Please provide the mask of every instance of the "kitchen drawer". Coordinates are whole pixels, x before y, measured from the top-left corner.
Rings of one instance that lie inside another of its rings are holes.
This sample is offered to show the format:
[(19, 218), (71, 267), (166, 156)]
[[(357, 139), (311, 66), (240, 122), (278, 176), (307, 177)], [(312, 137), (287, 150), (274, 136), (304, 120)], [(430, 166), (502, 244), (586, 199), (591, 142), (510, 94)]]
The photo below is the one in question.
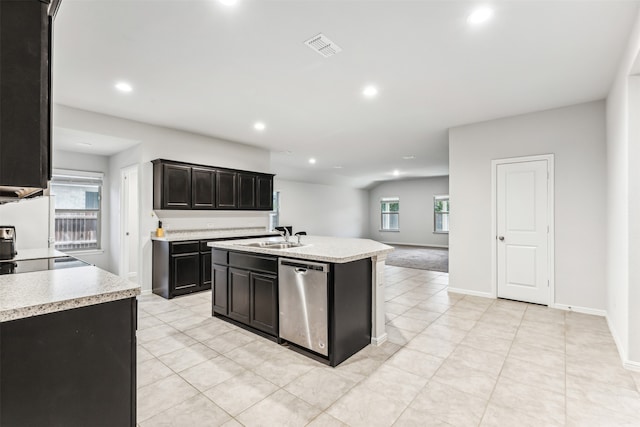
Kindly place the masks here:
[(212, 263), (214, 264), (227, 265), (229, 257), (228, 256), (229, 252), (225, 250), (218, 249), (214, 249), (212, 255)]
[(194, 253), (199, 252), (199, 241), (184, 241), (182, 242), (172, 242), (170, 246), (170, 253), (173, 255), (177, 254)]
[(230, 252), (229, 255), (229, 265), (235, 267), (272, 273), (277, 274), (278, 269), (277, 258), (275, 257), (257, 256), (244, 253)]

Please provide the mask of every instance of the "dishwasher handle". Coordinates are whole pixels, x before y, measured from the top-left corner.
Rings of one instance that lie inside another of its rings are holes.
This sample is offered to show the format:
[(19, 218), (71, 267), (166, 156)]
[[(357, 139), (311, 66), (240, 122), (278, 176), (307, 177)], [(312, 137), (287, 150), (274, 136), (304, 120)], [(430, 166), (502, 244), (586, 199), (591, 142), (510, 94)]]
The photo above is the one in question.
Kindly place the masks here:
[(310, 270), (316, 272), (328, 273), (329, 269), (329, 264), (310, 262), (305, 261), (283, 258), (279, 258), (279, 265), (282, 267), (288, 267), (293, 268), (296, 273), (305, 274)]

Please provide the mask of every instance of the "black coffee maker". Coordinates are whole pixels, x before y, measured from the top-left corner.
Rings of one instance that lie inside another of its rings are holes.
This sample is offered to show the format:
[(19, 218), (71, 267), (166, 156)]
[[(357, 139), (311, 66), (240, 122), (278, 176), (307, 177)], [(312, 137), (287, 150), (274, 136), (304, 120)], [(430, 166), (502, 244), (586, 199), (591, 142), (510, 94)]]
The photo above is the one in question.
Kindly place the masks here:
[(0, 260), (6, 260), (13, 259), (17, 255), (16, 246), (16, 232), (14, 226), (0, 226)]

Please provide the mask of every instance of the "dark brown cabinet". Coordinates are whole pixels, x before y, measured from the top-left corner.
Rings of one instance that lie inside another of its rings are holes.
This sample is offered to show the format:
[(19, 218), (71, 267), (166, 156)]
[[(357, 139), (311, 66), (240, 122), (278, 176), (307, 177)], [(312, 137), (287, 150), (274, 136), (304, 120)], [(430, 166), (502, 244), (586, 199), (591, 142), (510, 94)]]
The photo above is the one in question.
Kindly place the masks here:
[(277, 257), (272, 257), (246, 254), (213, 249), (213, 268), (214, 274), (213, 285), (212, 310), (215, 315), (222, 315), (251, 328), (276, 337), (278, 333), (278, 300)]
[(273, 210), (273, 175), (247, 171), (243, 171), (157, 159), (154, 160), (153, 203), (154, 209), (235, 210)]
[(216, 206), (221, 209), (234, 209), (238, 208), (237, 193), (237, 173), (234, 172), (218, 170), (216, 174), (217, 180), (217, 202)]
[(0, 185), (7, 186), (46, 188), (51, 172), (51, 35), (53, 18), (48, 15), (49, 1), (37, 0), (11, 1), (2, 0), (0, 4)]
[[(210, 251), (201, 252), (201, 241), (190, 241), (170, 242), (153, 240), (152, 290), (154, 293), (169, 299), (177, 296), (209, 289), (211, 285), (211, 274)], [(203, 241), (205, 249), (207, 241)], [(208, 267), (204, 267), (203, 263), (207, 263)]]
[(191, 254), (171, 255), (172, 283), (173, 296), (191, 292), (191, 289), (194, 289), (200, 286), (200, 273), (199, 269), (200, 263), (200, 252)]
[(192, 200), (191, 209), (215, 209), (216, 205), (216, 170), (207, 168), (191, 167), (191, 180)]

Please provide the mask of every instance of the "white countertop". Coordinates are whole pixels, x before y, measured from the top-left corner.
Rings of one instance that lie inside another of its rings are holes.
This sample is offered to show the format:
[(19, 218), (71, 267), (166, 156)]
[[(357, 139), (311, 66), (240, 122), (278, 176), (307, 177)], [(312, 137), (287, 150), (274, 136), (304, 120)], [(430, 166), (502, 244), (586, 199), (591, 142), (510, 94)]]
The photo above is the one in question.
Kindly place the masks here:
[(79, 267), (16, 274), (0, 275), (0, 322), (13, 320), (107, 302), (122, 299), (133, 297), (140, 294), (140, 286), (93, 266)]
[[(279, 236), (271, 238), (250, 239), (240, 241), (234, 240), (230, 241), (210, 242), (208, 246), (215, 248), (273, 255), (293, 258), (336, 263), (344, 263), (389, 253), (395, 248), (369, 239), (344, 238), (317, 236), (302, 236), (301, 242), (304, 246), (281, 249), (245, 246), (249, 243), (263, 241), (283, 242), (283, 238)], [(297, 242), (297, 237), (290, 238), (290, 242)]]
[(197, 240), (214, 239), (221, 238), (221, 239), (237, 237), (245, 237), (270, 235), (279, 236), (278, 232), (267, 231), (265, 228), (239, 228), (217, 229), (183, 230), (165, 230), (165, 237), (156, 237), (153, 231), (150, 239), (160, 241), (174, 241)]
[(41, 259), (58, 258), (67, 256), (68, 255), (53, 248), (39, 248), (37, 249), (23, 249), (19, 250), (17, 255), (12, 259), (7, 261), (16, 261), (37, 259)]

